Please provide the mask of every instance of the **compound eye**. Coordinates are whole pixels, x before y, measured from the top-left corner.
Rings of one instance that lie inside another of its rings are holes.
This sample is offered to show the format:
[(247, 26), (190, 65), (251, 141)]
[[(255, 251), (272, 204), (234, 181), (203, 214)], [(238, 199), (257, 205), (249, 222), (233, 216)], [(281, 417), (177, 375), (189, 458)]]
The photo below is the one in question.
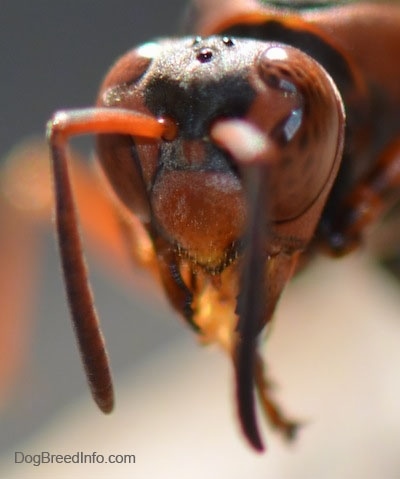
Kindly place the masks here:
[(287, 221), (297, 217), (307, 210), (320, 195), (328, 181), (336, 159), (341, 141), (343, 114), (341, 103), (336, 87), (328, 73), (312, 58), (298, 49), (286, 45), (272, 44), (258, 57), (257, 70), (258, 78), (263, 84), (248, 116), (254, 122), (271, 138), (279, 148), (280, 158), (272, 168), (270, 178), (271, 197), (273, 206), (274, 221)]
[(162, 47), (157, 42), (149, 42), (123, 55), (112, 68), (106, 77), (101, 88), (100, 95), (100, 101), (103, 106), (121, 106), (130, 87), (140, 80), (148, 71), (153, 59), (157, 57)]
[(279, 89), (290, 94), (297, 94), (297, 88), (290, 73), (288, 62), (289, 56), (287, 52), (287, 48), (275, 46), (270, 48), (263, 52), (260, 59), (259, 66), (259, 72), (265, 83), (274, 88)]

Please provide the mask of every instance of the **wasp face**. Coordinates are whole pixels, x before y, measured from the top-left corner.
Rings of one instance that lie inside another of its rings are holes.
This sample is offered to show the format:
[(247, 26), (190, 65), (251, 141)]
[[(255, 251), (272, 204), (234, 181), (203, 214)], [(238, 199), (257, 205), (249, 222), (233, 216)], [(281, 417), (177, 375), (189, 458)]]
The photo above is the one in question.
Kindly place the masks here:
[[(324, 101), (325, 83), (321, 86), (315, 79), (320, 77), (314, 74), (315, 61), (293, 48), (273, 43), (222, 37), (196, 37), (144, 45), (123, 57), (106, 79), (100, 95), (101, 103), (111, 107), (120, 106), (168, 120), (175, 125), (175, 135), (164, 140), (145, 140), (138, 138), (115, 139), (115, 147), (113, 138), (100, 139), (100, 158), (117, 193), (135, 214), (140, 215), (153, 234), (161, 237), (195, 263), (211, 271), (221, 270), (237, 254), (246, 229), (248, 210), (248, 194), (242, 180), (243, 166), (235, 147), (230, 147), (230, 138), (218, 146), (212, 134), (214, 125), (224, 120), (239, 119), (255, 127), (260, 135), (272, 141), (279, 152), (279, 158), (268, 172), (269, 204), (262, 213), (261, 221), (279, 224), (296, 219), (309, 208), (324, 188), (337, 152), (338, 114), (332, 121), (331, 110), (336, 107), (334, 95)], [(115, 174), (115, 165), (124, 156), (125, 175)], [(278, 244), (265, 249), (277, 251)], [(246, 151), (246, 138), (243, 142)]]

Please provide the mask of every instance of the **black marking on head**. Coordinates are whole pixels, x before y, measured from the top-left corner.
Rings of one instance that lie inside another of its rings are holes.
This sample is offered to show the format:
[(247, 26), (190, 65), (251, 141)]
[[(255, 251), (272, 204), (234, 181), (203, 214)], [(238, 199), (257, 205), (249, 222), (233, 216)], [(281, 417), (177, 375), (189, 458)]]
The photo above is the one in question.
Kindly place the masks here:
[[(176, 121), (179, 126), (179, 135), (185, 138), (202, 138), (208, 135), (208, 129), (211, 123), (219, 117), (241, 117), (245, 115), (255, 96), (255, 92), (249, 82), (247, 76), (253, 62), (246, 56), (247, 46), (240, 44), (229, 38), (212, 37), (207, 38), (196, 37), (175, 47), (167, 47), (160, 57), (154, 60), (153, 67), (143, 85), (144, 100), (147, 107), (156, 117), (169, 117)], [(256, 47), (252, 51), (256, 56)]]

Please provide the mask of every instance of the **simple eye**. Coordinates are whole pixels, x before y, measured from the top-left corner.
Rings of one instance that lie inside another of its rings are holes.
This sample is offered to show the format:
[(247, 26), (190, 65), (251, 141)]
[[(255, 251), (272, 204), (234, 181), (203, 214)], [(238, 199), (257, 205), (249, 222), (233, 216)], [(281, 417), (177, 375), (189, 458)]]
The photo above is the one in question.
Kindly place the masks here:
[(224, 45), (230, 47), (234, 46), (235, 44), (234, 40), (230, 37), (223, 37), (222, 42), (223, 40)]
[(197, 60), (202, 63), (207, 63), (211, 61), (213, 56), (213, 53), (211, 49), (207, 48), (204, 48), (200, 50), (200, 51), (197, 55)]

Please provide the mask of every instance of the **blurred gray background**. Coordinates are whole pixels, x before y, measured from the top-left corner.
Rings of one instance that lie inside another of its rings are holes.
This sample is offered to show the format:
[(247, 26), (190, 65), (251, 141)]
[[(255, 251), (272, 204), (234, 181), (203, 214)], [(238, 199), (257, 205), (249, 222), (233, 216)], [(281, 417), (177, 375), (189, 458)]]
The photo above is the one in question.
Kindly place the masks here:
[[(96, 0), (2, 0), (0, 11), (0, 159), (19, 141), (34, 134), (43, 135), (46, 122), (53, 112), (59, 109), (93, 105), (100, 81), (117, 57), (136, 45), (160, 36), (177, 34), (185, 0)], [(43, 237), (42, 266), (37, 285), (39, 300), (32, 311), (33, 331), (27, 366), (22, 373), (9, 404), (0, 412), (0, 451), (13, 448), (16, 443), (34, 433), (79, 391), (86, 387), (67, 314), (53, 235), (49, 233)], [(104, 319), (104, 329), (112, 354), (113, 369), (117, 371), (156, 349), (160, 343), (182, 333), (178, 322), (158, 317), (155, 310), (146, 310), (146, 305), (131, 303), (135, 293), (128, 293), (100, 274), (94, 284), (98, 306)]]
[(102, 77), (118, 56), (138, 44), (159, 36), (177, 34), (185, 4), (185, 0), (118, 0), (112, 1), (68, 0), (15, 0), (2, 0), (1, 5), (0, 28), (1, 79), (0, 152), (1, 156), (22, 137), (43, 131), (44, 124), (52, 113), (59, 108), (89, 105), (93, 102)]

